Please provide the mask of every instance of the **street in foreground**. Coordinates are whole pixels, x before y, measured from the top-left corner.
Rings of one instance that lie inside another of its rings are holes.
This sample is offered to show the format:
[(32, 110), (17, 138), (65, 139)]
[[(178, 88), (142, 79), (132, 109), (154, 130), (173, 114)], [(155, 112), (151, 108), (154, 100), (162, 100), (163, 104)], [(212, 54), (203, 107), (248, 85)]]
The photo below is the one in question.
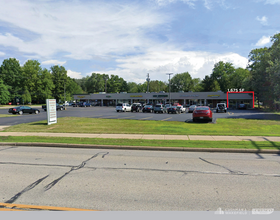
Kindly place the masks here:
[(257, 208), (280, 210), (279, 168), (280, 164), (280, 156), (267, 154), (240, 154), (173, 152), (113, 150), (87, 149), (78, 149), (0, 146), (0, 187), (1, 203), (7, 203), (67, 207), (110, 211), (144, 211), (148, 210), (165, 211), (213, 211), (230, 209), (251, 210)]

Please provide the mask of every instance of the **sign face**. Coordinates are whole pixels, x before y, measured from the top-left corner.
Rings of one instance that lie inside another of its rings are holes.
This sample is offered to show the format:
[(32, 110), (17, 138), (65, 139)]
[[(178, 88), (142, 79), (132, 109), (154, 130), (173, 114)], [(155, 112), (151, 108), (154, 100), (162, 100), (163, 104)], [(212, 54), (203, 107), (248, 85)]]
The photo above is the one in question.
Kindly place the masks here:
[(220, 97), (220, 95), (208, 95), (208, 97)]
[(57, 123), (57, 118), (56, 103), (56, 99), (47, 99), (46, 102), (47, 113), (47, 117), (48, 125), (52, 124)]
[(153, 97), (168, 97), (168, 95), (153, 95)]

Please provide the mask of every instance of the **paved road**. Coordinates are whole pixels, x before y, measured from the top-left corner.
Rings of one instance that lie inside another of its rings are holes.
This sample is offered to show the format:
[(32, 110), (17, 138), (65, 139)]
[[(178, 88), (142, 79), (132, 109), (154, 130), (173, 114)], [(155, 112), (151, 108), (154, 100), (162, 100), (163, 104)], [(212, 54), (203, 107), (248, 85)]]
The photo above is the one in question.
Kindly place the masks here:
[(280, 163), (280, 156), (271, 154), (235, 154), (213, 153), (169, 152), (88, 149), (73, 149), (0, 146), (0, 203), (7, 203), (66, 207), (105, 210), (126, 210), (183, 210), (188, 211), (192, 210), (215, 211), (219, 209), (243, 209), (250, 210), (254, 208), (272, 208), (279, 211), (280, 207), (279, 169)]
[[(124, 113), (115, 111), (115, 108), (111, 107), (98, 107), (82, 108), (68, 107), (66, 111), (58, 111), (57, 113), (58, 117), (82, 117), (97, 118), (120, 119), (150, 120), (171, 121), (192, 122), (192, 113), (172, 114), (164, 114), (144, 113), (140, 112), (138, 113), (132, 112), (134, 113), (128, 112)], [(257, 119), (276, 120), (280, 120), (280, 116), (272, 113), (267, 113), (261, 112), (257, 110), (230, 110), (226, 113), (214, 113), (214, 119), (221, 118), (238, 118)], [(37, 121), (46, 120), (47, 116), (46, 112), (42, 111), (39, 115), (31, 114), (27, 114), (19, 116), (11, 117), (0, 117), (0, 126), (7, 125), (12, 125)], [(0, 109), (0, 114), (8, 114), (6, 109)]]

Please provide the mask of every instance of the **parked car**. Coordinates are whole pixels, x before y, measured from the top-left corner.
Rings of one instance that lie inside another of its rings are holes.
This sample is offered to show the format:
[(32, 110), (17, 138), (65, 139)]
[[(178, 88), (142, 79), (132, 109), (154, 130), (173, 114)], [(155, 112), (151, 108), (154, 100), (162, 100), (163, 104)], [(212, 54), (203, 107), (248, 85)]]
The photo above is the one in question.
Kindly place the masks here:
[(238, 109), (247, 109), (247, 108), (246, 104), (239, 104), (238, 107)]
[(80, 103), (73, 103), (72, 106), (75, 107), (79, 107)]
[(186, 108), (184, 106), (180, 105), (178, 105), (177, 108), (179, 109), (180, 113), (186, 112)]
[[(56, 110), (61, 110), (61, 112), (64, 108), (64, 106), (57, 103), (56, 104)], [(47, 106), (46, 105), (42, 105), (42, 109), (45, 111), (47, 111)]]
[(168, 114), (170, 113), (174, 114), (173, 113), (177, 114), (180, 113), (180, 109), (177, 108), (177, 106), (172, 106), (168, 108), (167, 112)]
[(79, 107), (86, 107), (86, 102), (81, 102), (80, 104), (79, 102)]
[(165, 105), (166, 109), (167, 111), (168, 109), (168, 108), (172, 106), (171, 104), (167, 104)]
[(143, 114), (145, 112), (153, 112), (154, 109), (152, 105), (145, 105), (145, 106), (142, 110)]
[(220, 112), (225, 112), (226, 114), (227, 108), (225, 103), (217, 103), (216, 111), (217, 113)]
[(91, 103), (85, 103), (85, 107), (91, 107), (92, 106)]
[(142, 110), (142, 104), (140, 103), (133, 103), (131, 107), (131, 112), (135, 112), (133, 111), (138, 112), (141, 110)]
[(189, 113), (192, 113), (197, 106), (195, 105), (191, 105), (188, 110)]
[(166, 113), (167, 111), (166, 107), (162, 104), (156, 104), (154, 108), (154, 113)]
[(26, 106), (18, 106), (20, 107), (11, 108), (7, 111), (10, 113), (14, 114), (18, 114), (22, 115), (23, 113), (27, 113), (31, 114), (33, 113), (37, 114), (40, 113), (40, 110), (35, 108), (33, 108)]
[(116, 107), (116, 111), (118, 112), (122, 111), (121, 112), (131, 111), (131, 106), (127, 103), (118, 103)]
[(198, 106), (198, 108), (197, 106), (193, 112), (193, 122), (195, 122), (199, 120), (207, 120), (212, 122), (212, 112), (210, 108), (211, 107), (205, 106)]

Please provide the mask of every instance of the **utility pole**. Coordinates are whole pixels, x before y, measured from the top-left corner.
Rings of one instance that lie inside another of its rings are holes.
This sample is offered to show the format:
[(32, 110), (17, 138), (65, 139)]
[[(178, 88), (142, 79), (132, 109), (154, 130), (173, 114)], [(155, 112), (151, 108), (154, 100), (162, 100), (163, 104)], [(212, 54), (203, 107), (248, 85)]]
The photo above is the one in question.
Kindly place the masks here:
[(168, 73), (165, 75), (169, 75), (169, 103), (171, 106), (171, 99), (170, 86), (170, 75), (174, 74), (172, 73)]
[(147, 80), (146, 78), (147, 84), (147, 94), (149, 91), (149, 81), (150, 83), (149, 72), (147, 75)]

